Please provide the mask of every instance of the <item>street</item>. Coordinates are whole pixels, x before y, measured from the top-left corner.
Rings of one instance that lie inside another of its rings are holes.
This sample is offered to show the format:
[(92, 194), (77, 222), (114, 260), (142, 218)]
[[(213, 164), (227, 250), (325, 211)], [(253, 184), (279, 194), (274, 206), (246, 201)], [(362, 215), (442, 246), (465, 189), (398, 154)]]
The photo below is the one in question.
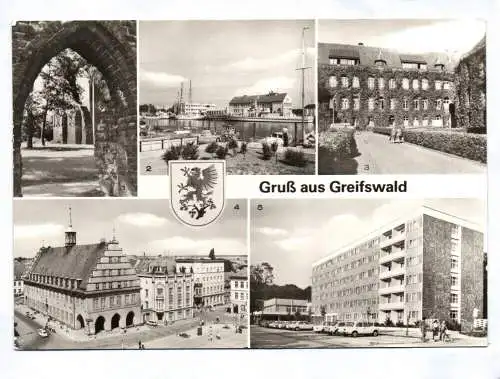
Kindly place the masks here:
[[(24, 309), (15, 309), (15, 316), (16, 328), (19, 334), (18, 342), (20, 350), (30, 350), (41, 349), (45, 350), (62, 349), (138, 349), (138, 340), (143, 343), (146, 349), (151, 348), (242, 348), (248, 346), (248, 329), (243, 329), (243, 334), (236, 334), (233, 322), (233, 316), (226, 313), (223, 308), (212, 311), (203, 312), (201, 317), (204, 321), (203, 336), (196, 336), (196, 329), (200, 321), (199, 317), (178, 321), (171, 325), (154, 327), (145, 325), (129, 328), (125, 334), (112, 332), (102, 333), (96, 336), (87, 336), (82, 333), (72, 332), (71, 337), (66, 333), (64, 329), (56, 328), (56, 333), (50, 333), (49, 337), (44, 338), (37, 335), (37, 329), (45, 326), (45, 318), (37, 313), (35, 321), (25, 315)], [(210, 325), (213, 325), (214, 342), (208, 341), (208, 337)], [(216, 340), (215, 335), (218, 331), (221, 340)], [(216, 317), (220, 318), (220, 324), (215, 324)], [(184, 333), (188, 335), (183, 337), (178, 335)]]
[(354, 159), (357, 163), (357, 171), (351, 174), (462, 174), (486, 174), (486, 165), (480, 163), (408, 143), (390, 143), (387, 136), (370, 132), (363, 132), (355, 135), (358, 150), (360, 155)]
[(364, 347), (436, 347), (479, 346), (487, 346), (487, 338), (470, 337), (457, 334), (453, 336), (453, 342), (431, 342), (433, 341), (422, 342), (419, 335), (419, 331), (415, 329), (411, 331), (410, 335), (406, 337), (404, 327), (400, 333), (388, 332), (382, 332), (378, 337), (370, 336), (360, 336), (355, 338), (348, 336), (332, 336), (325, 334), (315, 333), (311, 331), (295, 331), (283, 329), (276, 329), (268, 328), (252, 325), (250, 333), (251, 339), (251, 348), (333, 348)]

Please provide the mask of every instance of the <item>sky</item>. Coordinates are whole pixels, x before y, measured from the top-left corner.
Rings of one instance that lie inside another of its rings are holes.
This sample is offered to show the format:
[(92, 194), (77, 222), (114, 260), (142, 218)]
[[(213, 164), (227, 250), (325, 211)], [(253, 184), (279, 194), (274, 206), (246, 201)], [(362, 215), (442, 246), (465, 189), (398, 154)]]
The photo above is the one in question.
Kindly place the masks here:
[(476, 199), (388, 200), (343, 199), (327, 200), (323, 199), (309, 200), (297, 200), (292, 201), (288, 200), (259, 200), (263, 207), (260, 212), (252, 203), (251, 246), (251, 264), (267, 262), (274, 266), (275, 284), (294, 284), (303, 288), (310, 285), (311, 269), (313, 263), (340, 248), (363, 237), (384, 225), (411, 213), (423, 205), (457, 216), (477, 224), (485, 231), (486, 211), (484, 202)]
[(422, 53), (429, 52), (448, 52), (454, 54), (461, 55), (468, 51), (486, 34), (486, 23), (478, 19), (453, 20), (437, 19), (418, 19), (404, 20), (400, 19), (390, 20), (368, 20), (320, 20), (318, 26), (318, 42), (323, 43), (334, 43), (357, 44), (362, 41), (363, 45), (393, 49), (404, 52)]
[(313, 84), (315, 51), (314, 34), (314, 22), (305, 20), (290, 20), (280, 21), (264, 20), (255, 21), (148, 21), (139, 23), (139, 86), (140, 104), (170, 105), (175, 102), (181, 82), (184, 82), (185, 99), (189, 99), (186, 92), (192, 80), (192, 102), (213, 103), (220, 107), (225, 107), (234, 96), (258, 94), (264, 94), (270, 91), (290, 93), (294, 106), (300, 106), (300, 74), (296, 69), (302, 65), (302, 28), (307, 26), (311, 29), (305, 31), (306, 63), (311, 69), (306, 70), (306, 105), (314, 100), (314, 88)]
[[(246, 222), (247, 218), (246, 200), (226, 200), (226, 205), (221, 217), (207, 227), (196, 229), (180, 223), (171, 212), (168, 199), (161, 200), (117, 199), (85, 199), (55, 200), (43, 199), (14, 201), (14, 257), (33, 257), (41, 246), (64, 246), (64, 232), (69, 223), (68, 208), (72, 208), (73, 229), (77, 232), (77, 243), (83, 244), (98, 243), (102, 237), (108, 240), (112, 239), (114, 226), (117, 239), (126, 254), (150, 254), (207, 255), (212, 247), (217, 255), (238, 254), (247, 254)], [(240, 210), (234, 209), (237, 203)]]

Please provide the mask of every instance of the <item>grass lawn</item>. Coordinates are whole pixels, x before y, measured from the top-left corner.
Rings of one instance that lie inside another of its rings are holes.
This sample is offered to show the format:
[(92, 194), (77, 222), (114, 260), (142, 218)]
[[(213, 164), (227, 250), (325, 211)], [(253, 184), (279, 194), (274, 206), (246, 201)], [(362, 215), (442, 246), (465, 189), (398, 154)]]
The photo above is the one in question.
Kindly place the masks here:
[(44, 147), (36, 145), (34, 149), (22, 148), (22, 157), (23, 167), (22, 184), (23, 196), (87, 196), (91, 197), (104, 195), (99, 189), (98, 178), (98, 172), (94, 157), (94, 150), (92, 146), (82, 145), (48, 145)]

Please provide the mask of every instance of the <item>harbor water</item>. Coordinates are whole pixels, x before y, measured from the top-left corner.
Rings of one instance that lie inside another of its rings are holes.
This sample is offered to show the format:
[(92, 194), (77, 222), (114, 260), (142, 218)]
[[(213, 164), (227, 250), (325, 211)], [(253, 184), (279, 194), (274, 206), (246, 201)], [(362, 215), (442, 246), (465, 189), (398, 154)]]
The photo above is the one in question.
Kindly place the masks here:
[(221, 134), (228, 126), (234, 128), (237, 133), (238, 139), (248, 142), (257, 141), (263, 138), (268, 137), (274, 132), (281, 132), (285, 127), (289, 135), (295, 140), (295, 132), (297, 133), (298, 141), (302, 140), (304, 133), (314, 132), (314, 123), (304, 123), (304, 127), (305, 131), (303, 131), (301, 122), (270, 122), (265, 120), (259, 121), (231, 121), (209, 120), (187, 120), (165, 119), (148, 119), (149, 133), (141, 138), (171, 136), (175, 131), (184, 130), (188, 130), (194, 134), (199, 133), (203, 130), (209, 130), (214, 134)]

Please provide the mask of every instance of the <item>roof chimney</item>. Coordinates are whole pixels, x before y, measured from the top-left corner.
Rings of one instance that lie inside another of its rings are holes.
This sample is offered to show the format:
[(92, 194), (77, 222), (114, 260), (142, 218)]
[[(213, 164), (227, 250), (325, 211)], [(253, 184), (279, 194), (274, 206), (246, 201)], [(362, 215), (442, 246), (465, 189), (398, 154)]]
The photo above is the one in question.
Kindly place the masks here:
[(358, 42), (358, 46), (364, 46), (364, 43), (360, 42)]

